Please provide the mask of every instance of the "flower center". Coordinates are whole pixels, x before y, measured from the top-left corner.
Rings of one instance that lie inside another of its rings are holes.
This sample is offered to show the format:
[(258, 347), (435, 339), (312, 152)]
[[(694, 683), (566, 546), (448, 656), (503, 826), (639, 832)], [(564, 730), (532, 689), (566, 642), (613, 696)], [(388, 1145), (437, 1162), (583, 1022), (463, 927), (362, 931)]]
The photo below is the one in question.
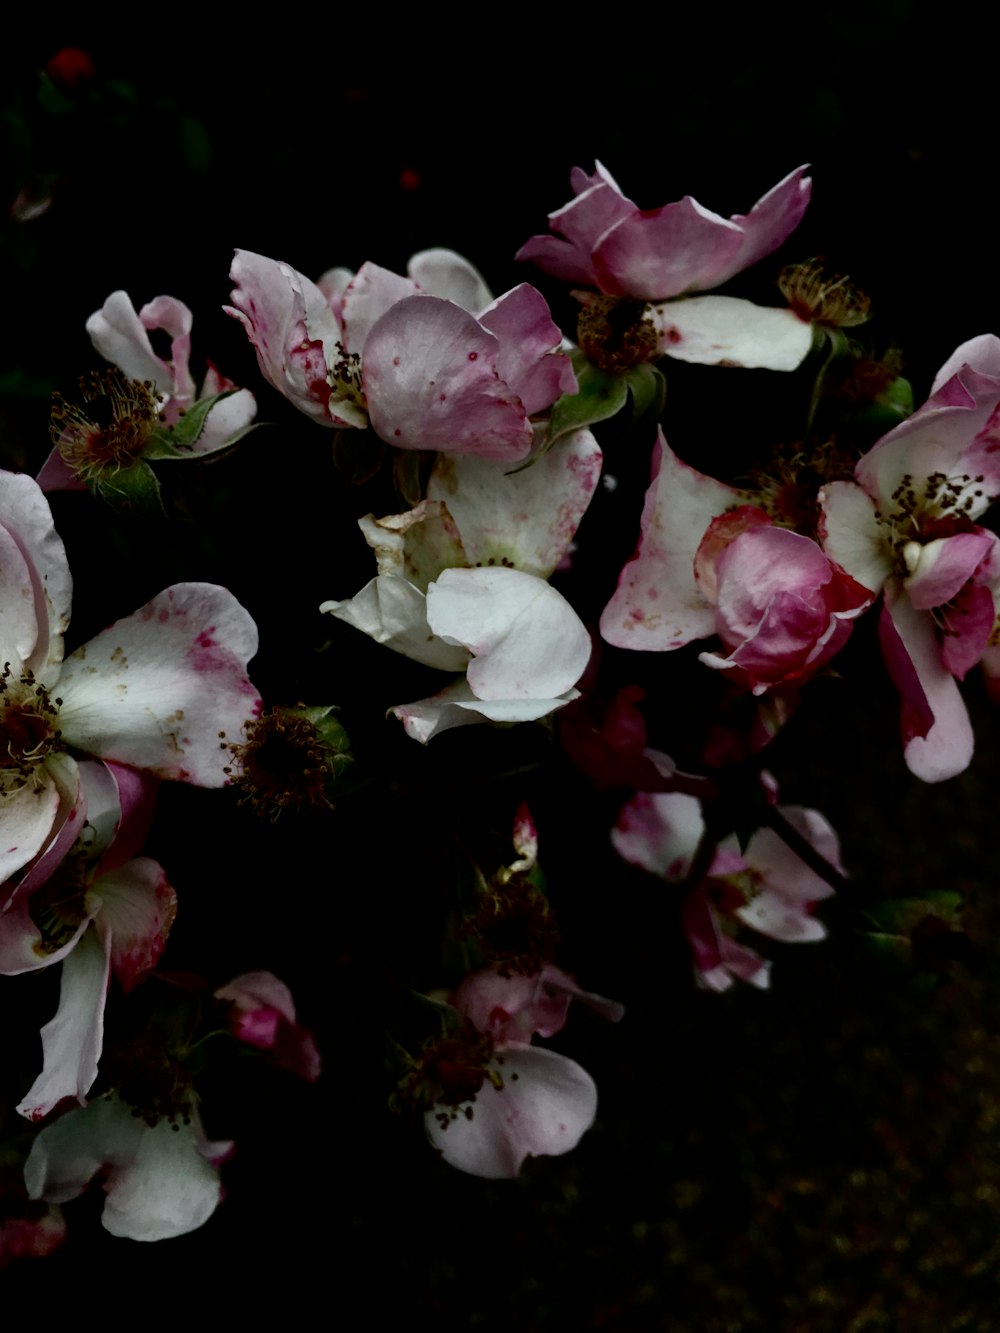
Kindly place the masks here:
[(886, 531), (886, 538), (896, 562), (898, 575), (904, 579), (917, 565), (913, 545), (976, 530), (970, 511), (979, 508), (985, 493), (982, 487), (983, 475), (962, 474), (952, 477), (938, 471), (927, 477), (920, 488), (911, 474), (905, 474), (890, 497), (894, 507), (887, 512), (876, 510), (875, 517)]
[(241, 803), (249, 803), (259, 815), (274, 821), (290, 806), (302, 812), (308, 808), (333, 808), (328, 789), (335, 776), (335, 752), (306, 708), (276, 707), (266, 712), (251, 726), (247, 742), (227, 745), (239, 765), (236, 769), (226, 768), (239, 792)]
[(0, 790), (5, 794), (13, 793), (31, 784), (36, 791), (46, 785), (40, 771), (49, 755), (61, 749), (61, 734), (55, 724), (61, 699), (51, 700), (46, 688), (36, 682), (32, 672), (26, 669), (18, 677), (14, 677), (9, 661), (0, 676)]
[(603, 371), (614, 374), (623, 374), (637, 364), (659, 360), (661, 355), (655, 326), (647, 314), (647, 304), (633, 298), (621, 298), (608, 295), (592, 297), (580, 311), (577, 329), (579, 344), (590, 362)]
[(360, 354), (348, 353), (342, 342), (337, 342), (336, 347), (338, 358), (330, 369), (330, 383), (336, 399), (340, 401), (347, 400), (354, 403), (362, 412), (367, 412), (367, 404), (362, 385)]
[(160, 403), (150, 382), (131, 380), (115, 367), (103, 372), (95, 371), (79, 379), (79, 401), (72, 402), (55, 393), (50, 418), (50, 435), (63, 460), (80, 480), (89, 481), (108, 471), (117, 472), (135, 462), (141, 455), (159, 419)]
[(164, 1042), (155, 1033), (143, 1032), (105, 1051), (101, 1069), (116, 1090), (121, 1101), (131, 1106), (133, 1115), (152, 1127), (165, 1117), (175, 1129), (179, 1129), (178, 1120), (189, 1125), (194, 1106), (192, 1080), (187, 1070), (166, 1048)]
[(778, 285), (794, 313), (806, 322), (834, 328), (852, 327), (866, 322), (870, 318), (871, 299), (850, 281), (848, 277), (827, 272), (816, 259), (788, 266), (779, 274)]

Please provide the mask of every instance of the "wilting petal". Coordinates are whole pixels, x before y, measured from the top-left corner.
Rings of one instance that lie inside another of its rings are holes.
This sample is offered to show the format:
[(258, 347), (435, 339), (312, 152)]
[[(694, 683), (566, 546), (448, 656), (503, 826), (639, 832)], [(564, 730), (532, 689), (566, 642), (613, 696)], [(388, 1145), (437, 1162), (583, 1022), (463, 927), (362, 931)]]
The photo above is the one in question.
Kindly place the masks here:
[(475, 656), (468, 669), (468, 684), (476, 696), (484, 700), (521, 700), (553, 698), (572, 688), (583, 673), (591, 654), (590, 636), (572, 608), (558, 592), (538, 577), (509, 569), (446, 570), (427, 590), (427, 618), (432, 631), (449, 642), (465, 645)]
[(601, 637), (615, 646), (648, 651), (665, 651), (715, 633), (715, 610), (695, 584), (694, 565), (697, 550), (712, 520), (739, 502), (741, 493), (696, 471), (677, 458), (659, 431), (653, 455), (652, 481), (645, 497), (638, 550), (621, 572), (617, 591), (601, 617)]
[(746, 300), (724, 296), (702, 296), (651, 307), (650, 316), (660, 338), (660, 348), (665, 355), (692, 363), (792, 371), (800, 365), (812, 348), (813, 328), (789, 309), (758, 306)]
[(362, 371), (371, 423), (381, 438), (397, 447), (452, 451), (515, 462), (523, 458), (531, 448), (532, 432), (523, 403), (498, 374), (499, 341), (474, 318), (455, 304), (432, 297), (416, 296), (397, 302), (376, 324), (366, 340)]
[[(597, 1105), (596, 1087), (589, 1074), (573, 1061), (548, 1049), (513, 1045), (498, 1053), (495, 1066), (503, 1079), (503, 1087), (498, 1090), (487, 1080), (473, 1102), (458, 1108), (458, 1115), (443, 1128), (434, 1110), (427, 1113), (425, 1122), (429, 1139), (450, 1165), (483, 1178), (515, 1178), (527, 1156), (560, 1155), (573, 1149), (593, 1123)], [(470, 1107), (472, 1114), (469, 1119), (464, 1112)]]
[(43, 1118), (64, 1098), (75, 1097), (82, 1105), (97, 1076), (103, 1040), (105, 1002), (109, 975), (110, 939), (105, 932), (89, 927), (63, 962), (59, 1005), (55, 1016), (42, 1028), (43, 1070), (16, 1110), (31, 1121)]
[(932, 398), (956, 375), (961, 373), (967, 367), (984, 376), (1000, 379), (1000, 339), (991, 334), (977, 336), (961, 344), (938, 371), (932, 384), (931, 393)]
[(148, 770), (158, 775), (206, 786), (225, 786), (225, 751), (219, 749), (219, 731), (238, 741), (247, 722), (259, 713), (260, 698), (246, 675), (246, 663), (257, 650), (257, 629), (248, 613), (226, 589), (210, 584), (188, 583), (169, 587), (137, 612), (113, 625), (71, 656), (65, 664), (59, 687), (64, 701), (59, 720), (66, 742), (104, 758)]
[(505, 559), (523, 572), (547, 579), (562, 560), (596, 489), (602, 466), (602, 453), (589, 429), (569, 433), (526, 467), (509, 474), (503, 464), (465, 455), (439, 453), (427, 487), (428, 498), (445, 502), (461, 536), (465, 565), (499, 564)]
[(947, 670), (959, 680), (963, 680), (970, 669), (981, 661), (988, 650), (997, 616), (994, 594), (987, 586), (967, 584), (945, 611), (941, 650), (942, 662)]
[(100, 877), (92, 886), (93, 894), (102, 902), (101, 927), (110, 934), (112, 943), (111, 962), (116, 977), (126, 993), (156, 965), (162, 952), (177, 910), (176, 892), (168, 882), (163, 867), (148, 857), (139, 857)]

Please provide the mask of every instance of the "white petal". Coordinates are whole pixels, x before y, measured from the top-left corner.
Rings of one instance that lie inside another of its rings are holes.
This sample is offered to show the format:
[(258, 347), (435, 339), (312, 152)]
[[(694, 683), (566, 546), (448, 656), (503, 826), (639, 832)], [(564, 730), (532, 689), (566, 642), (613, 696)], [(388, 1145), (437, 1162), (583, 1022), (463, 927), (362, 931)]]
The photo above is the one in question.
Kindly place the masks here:
[(572, 1060), (542, 1047), (518, 1046), (501, 1049), (497, 1063), (504, 1085), (499, 1091), (487, 1080), (473, 1102), (457, 1109), (458, 1115), (443, 1128), (435, 1110), (427, 1113), (425, 1122), (429, 1138), (448, 1164), (474, 1175), (492, 1179), (516, 1177), (527, 1156), (560, 1155), (572, 1150), (595, 1120), (598, 1092), (590, 1075)]
[(659, 333), (662, 352), (671, 357), (692, 363), (790, 371), (796, 369), (810, 352), (813, 341), (813, 327), (787, 308), (761, 307), (743, 299), (721, 296), (705, 296), (688, 298), (652, 307), (651, 318)]
[(466, 649), (445, 642), (431, 631), (427, 621), (425, 594), (404, 578), (386, 574), (372, 580), (355, 597), (346, 601), (328, 601), (321, 604), (320, 611), (328, 613), (367, 634), (376, 641), (418, 662), (446, 671), (462, 671), (469, 660)]

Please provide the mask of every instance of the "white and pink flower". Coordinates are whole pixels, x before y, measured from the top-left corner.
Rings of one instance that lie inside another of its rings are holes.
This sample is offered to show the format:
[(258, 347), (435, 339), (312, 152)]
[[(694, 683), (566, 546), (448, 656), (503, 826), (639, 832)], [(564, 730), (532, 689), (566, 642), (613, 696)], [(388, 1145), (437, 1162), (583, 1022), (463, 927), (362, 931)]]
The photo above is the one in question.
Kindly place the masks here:
[[(87, 319), (86, 328), (94, 348), (129, 380), (148, 387), (149, 401), (162, 425), (169, 429), (197, 402), (225, 392), (226, 396), (211, 406), (196, 437), (175, 453), (160, 450), (156, 456), (168, 459), (174, 456), (204, 457), (225, 447), (250, 426), (257, 412), (254, 394), (222, 376), (211, 363), (199, 392), (189, 369), (193, 316), (187, 305), (172, 296), (158, 296), (137, 312), (126, 291), (117, 290)], [(84, 481), (55, 446), (37, 478), (44, 491), (85, 489)], [(149, 334), (163, 332), (170, 338), (170, 354), (167, 360), (154, 351)]]
[(747, 504), (739, 491), (690, 468), (671, 451), (660, 432), (653, 458), (653, 477), (644, 505), (638, 549), (621, 573), (618, 588), (601, 619), (601, 636), (615, 646), (647, 651), (668, 651), (717, 633), (729, 653), (704, 653), (700, 659), (709, 666), (732, 673), (759, 694), (778, 686), (801, 684), (843, 648), (856, 618), (872, 602), (872, 593), (835, 564), (812, 539), (774, 524), (762, 508)]
[(0, 884), (25, 867), (47, 849), (67, 822), (80, 824), (78, 751), (166, 778), (215, 788), (227, 784), (225, 751), (220, 750), (219, 731), (236, 740), (260, 708), (260, 698), (246, 675), (246, 665), (257, 649), (257, 630), (251, 617), (227, 590), (212, 584), (186, 583), (167, 588), (134, 614), (110, 626), (63, 661), (63, 636), (70, 618), (71, 581), (64, 548), (39, 485), (24, 474), (0, 473), (0, 664), (2, 683), (0, 694), (0, 816), (4, 829), (0, 852)]
[(454, 1097), (431, 1108), (424, 1117), (428, 1137), (447, 1163), (471, 1174), (488, 1178), (515, 1178), (527, 1157), (560, 1155), (573, 1149), (594, 1121), (598, 1097), (592, 1077), (575, 1062), (553, 1051), (531, 1044), (533, 1036), (551, 1037), (564, 1027), (571, 1000), (581, 1001), (612, 1022), (623, 1016), (623, 1006), (580, 989), (570, 977), (550, 965), (534, 975), (502, 975), (496, 970), (476, 973), (462, 982), (451, 999), (452, 1006), (488, 1041), (474, 1053), (463, 1056), (460, 1043), (451, 1043), (444, 1074), (455, 1090)]
[(884, 437), (858, 462), (853, 481), (833, 481), (821, 491), (823, 546), (827, 553), (872, 595), (885, 593), (879, 633), (886, 666), (902, 698), (901, 723), (907, 767), (926, 782), (942, 781), (965, 770), (973, 753), (973, 732), (957, 683), (983, 657), (993, 636), (1000, 602), (1000, 541), (976, 521), (1000, 492), (1000, 339), (983, 336), (960, 347), (938, 374), (928, 403)]
[(651, 303), (647, 313), (657, 332), (660, 354), (700, 363), (791, 370), (798, 366), (812, 347), (812, 328), (791, 310), (764, 308), (734, 297), (690, 295), (713, 290), (775, 250), (799, 224), (810, 197), (811, 183), (804, 166), (791, 173), (754, 205), (749, 214), (723, 219), (689, 197), (654, 210), (642, 210), (624, 195), (608, 171), (598, 162), (593, 176), (576, 167), (570, 176), (575, 198), (548, 218), (552, 235), (533, 236), (520, 250), (516, 258), (533, 262), (552, 276), (615, 296)]
[(406, 278), (367, 262), (353, 277), (339, 269), (323, 276), (323, 288), (285, 264), (245, 251), (237, 251), (231, 273), (235, 286), (227, 312), (244, 324), (266, 380), (313, 420), (333, 427), (372, 427), (383, 440), (397, 448), (445, 451), (513, 462), (523, 459), (532, 447), (531, 417), (549, 408), (562, 394), (575, 392), (576, 379), (542, 295), (525, 283), (479, 309), (468, 309), (461, 301), (477, 302), (488, 293), (475, 269), (450, 252), (435, 251), (414, 257)]
[(439, 669), (465, 675), (434, 696), (393, 708), (409, 734), (424, 743), (445, 729), (470, 723), (527, 721), (543, 717), (578, 696), (574, 688), (590, 659), (591, 638), (569, 603), (547, 581), (568, 548), (599, 480), (602, 454), (589, 430), (571, 432), (527, 468), (510, 475), (491, 460), (440, 454), (428, 485), (428, 498), (407, 513), (377, 520), (370, 514), (359, 524), (377, 559), (377, 576), (351, 600), (326, 602), (320, 608), (410, 658)]
[[(813, 914), (814, 904), (834, 894), (830, 884), (806, 864), (772, 828), (764, 827), (753, 833), (742, 852), (734, 835), (716, 847), (704, 880), (693, 887), (681, 908), (681, 923), (691, 951), (696, 981), (702, 987), (720, 992), (731, 987), (734, 977), (763, 989), (769, 985), (770, 963), (734, 937), (734, 928), (743, 925), (766, 937), (786, 943), (809, 942), (825, 938), (825, 927)], [(612, 843), (623, 859), (672, 884), (686, 880), (707, 827), (698, 798), (681, 792), (640, 793), (624, 805), (612, 834)], [(820, 812), (795, 805), (778, 808), (784, 819), (838, 874), (842, 874), (837, 835)]]

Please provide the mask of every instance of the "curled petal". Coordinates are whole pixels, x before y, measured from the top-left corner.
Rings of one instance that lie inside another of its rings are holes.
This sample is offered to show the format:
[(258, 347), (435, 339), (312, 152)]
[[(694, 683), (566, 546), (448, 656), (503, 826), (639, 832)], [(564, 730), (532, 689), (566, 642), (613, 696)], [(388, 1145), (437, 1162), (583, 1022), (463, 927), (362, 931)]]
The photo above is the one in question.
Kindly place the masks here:
[(546, 301), (534, 287), (524, 283), (504, 294), (482, 313), (479, 322), (499, 339), (500, 347), (497, 362), (498, 374), (520, 399), (527, 414), (533, 415), (550, 407), (560, 395), (576, 393), (577, 381), (569, 358), (559, 351), (562, 340), (561, 331), (553, 321)]
[(562, 697), (545, 699), (481, 700), (472, 693), (466, 680), (462, 678), (435, 695), (412, 703), (395, 706), (390, 711), (399, 718), (410, 737), (424, 743), (443, 731), (456, 727), (484, 722), (511, 723), (538, 720), (579, 697), (579, 691), (569, 690)]
[(409, 276), (425, 294), (452, 301), (475, 316), (484, 310), (494, 299), (481, 274), (466, 258), (447, 248), (432, 248), (413, 255), (407, 269)]

